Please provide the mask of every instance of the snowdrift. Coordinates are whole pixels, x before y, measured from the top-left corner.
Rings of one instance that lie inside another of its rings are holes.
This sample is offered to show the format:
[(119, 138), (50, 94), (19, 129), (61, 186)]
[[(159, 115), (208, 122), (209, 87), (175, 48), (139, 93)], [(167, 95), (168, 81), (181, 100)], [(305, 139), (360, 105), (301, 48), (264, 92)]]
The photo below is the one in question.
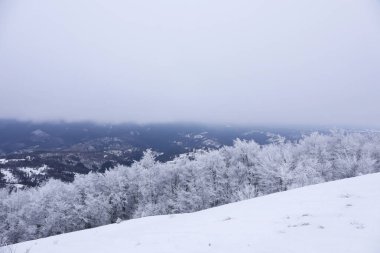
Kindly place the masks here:
[(96, 228), (22, 243), (10, 246), (17, 253), (81, 253), (85, 252), (98, 253), (110, 252), (114, 253), (137, 252), (173, 253), (198, 252), (251, 252), (334, 253), (380, 253), (380, 173), (358, 177), (306, 187), (239, 202), (194, 213), (175, 215), (156, 216), (126, 221), (116, 224)]

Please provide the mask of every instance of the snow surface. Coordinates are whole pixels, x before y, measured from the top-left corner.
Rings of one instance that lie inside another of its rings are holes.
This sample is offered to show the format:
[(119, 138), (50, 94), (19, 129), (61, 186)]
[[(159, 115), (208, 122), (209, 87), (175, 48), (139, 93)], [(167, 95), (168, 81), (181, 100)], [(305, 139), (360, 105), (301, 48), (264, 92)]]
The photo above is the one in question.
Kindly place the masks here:
[(48, 167), (47, 165), (43, 165), (43, 166), (37, 168), (27, 167), (23, 167), (19, 168), (19, 170), (25, 172), (29, 177), (33, 175), (45, 175), (46, 173), (46, 169), (47, 171)]
[(4, 176), (5, 181), (9, 183), (17, 183), (17, 178), (8, 170), (1, 170), (1, 172)]
[(17, 252), (24, 253), (29, 249), (28, 253), (81, 253), (85, 252), (98, 253), (110, 252), (114, 253), (129, 252), (181, 253), (216, 252), (221, 253), (226, 252), (315, 253), (380, 253), (380, 173), (311, 186), (270, 195), (189, 214), (157, 216), (125, 221), (120, 223), (13, 245)]

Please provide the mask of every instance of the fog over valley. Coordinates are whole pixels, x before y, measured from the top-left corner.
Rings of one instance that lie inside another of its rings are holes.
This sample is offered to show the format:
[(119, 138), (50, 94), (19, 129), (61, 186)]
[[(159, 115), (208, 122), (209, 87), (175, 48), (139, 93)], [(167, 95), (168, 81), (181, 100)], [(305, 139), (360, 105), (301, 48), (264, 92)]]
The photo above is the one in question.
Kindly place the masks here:
[(103, 122), (171, 122), (184, 121), (216, 123), (349, 125), (380, 126), (379, 98), (380, 90), (380, 3), (376, 0), (304, 0), (206, 1), (184, 1), (166, 0), (162, 1), (80, 0), (59, 1), (53, 0), (3, 0), (0, 4), (0, 87), (3, 95), (0, 101), (0, 117), (39, 120), (93, 120)]
[(128, 252), (255, 253), (380, 253), (380, 0), (28, 0), (0, 0), (0, 253), (123, 253)]

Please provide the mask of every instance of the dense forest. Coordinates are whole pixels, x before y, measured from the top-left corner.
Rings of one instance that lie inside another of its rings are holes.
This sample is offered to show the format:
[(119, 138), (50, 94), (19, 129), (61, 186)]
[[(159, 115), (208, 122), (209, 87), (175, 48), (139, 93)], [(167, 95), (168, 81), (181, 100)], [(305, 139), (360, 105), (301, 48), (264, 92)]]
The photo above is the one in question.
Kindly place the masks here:
[(129, 166), (120, 166), (102, 173), (91, 173), (87, 175), (78, 175), (72, 183), (67, 183), (57, 180), (50, 180), (42, 186), (23, 190), (11, 191), (4, 189), (0, 191), (0, 237), (4, 242), (13, 243), (114, 223), (121, 220), (153, 215), (191, 212), (298, 187), (361, 175), (380, 171), (380, 135), (376, 133), (349, 133), (342, 131), (333, 131), (328, 134), (314, 133), (307, 135), (296, 141), (287, 141), (281, 136), (273, 137), (270, 144), (260, 145), (253, 141), (236, 140), (232, 146), (224, 146), (217, 150), (201, 150), (181, 155), (171, 161), (161, 162), (156, 159), (156, 153), (151, 150), (146, 150), (142, 159)]

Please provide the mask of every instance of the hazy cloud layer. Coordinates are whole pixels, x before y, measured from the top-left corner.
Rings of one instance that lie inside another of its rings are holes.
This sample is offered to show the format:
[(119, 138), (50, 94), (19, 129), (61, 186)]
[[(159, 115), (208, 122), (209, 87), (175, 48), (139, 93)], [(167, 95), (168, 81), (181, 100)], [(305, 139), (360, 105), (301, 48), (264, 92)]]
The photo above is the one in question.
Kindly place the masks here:
[(279, 123), (380, 125), (380, 2), (376, 0), (241, 0), (234, 1), (216, 0), (141, 0), (137, 1), (117, 0), (1, 0), (0, 5), (0, 117), (11, 117), (33, 119), (51, 119), (125, 121), (151, 122), (156, 121), (197, 121), (251, 123)]

